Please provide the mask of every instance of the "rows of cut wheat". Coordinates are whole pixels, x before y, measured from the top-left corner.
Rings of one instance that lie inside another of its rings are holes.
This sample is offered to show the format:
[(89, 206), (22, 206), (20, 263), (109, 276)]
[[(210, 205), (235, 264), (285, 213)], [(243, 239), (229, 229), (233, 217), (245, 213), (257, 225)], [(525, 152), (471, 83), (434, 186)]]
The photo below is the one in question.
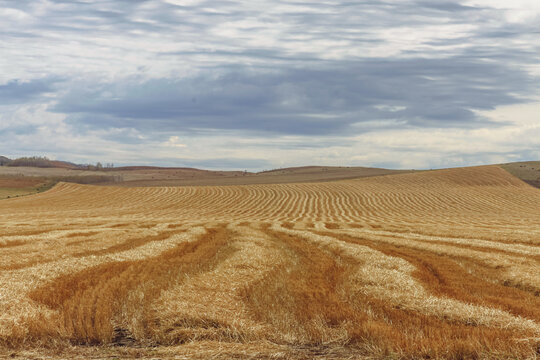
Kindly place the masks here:
[(206, 355), (215, 346), (217, 355), (225, 347), (263, 353), (276, 346), (290, 355), (299, 349), (334, 349), (343, 356), (374, 356), (454, 358), (472, 357), (534, 357), (540, 345), (540, 192), (494, 166), (407, 174), (326, 183), (204, 187), (123, 188), (60, 184), (42, 195), (0, 201), (0, 349), (71, 346), (80, 344), (179, 347), (204, 344)]

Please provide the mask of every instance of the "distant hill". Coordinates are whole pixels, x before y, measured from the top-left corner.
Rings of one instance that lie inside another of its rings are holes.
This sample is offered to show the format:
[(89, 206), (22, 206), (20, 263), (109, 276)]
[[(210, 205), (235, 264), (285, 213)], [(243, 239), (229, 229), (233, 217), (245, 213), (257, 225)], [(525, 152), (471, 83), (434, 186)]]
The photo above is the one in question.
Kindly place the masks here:
[[(53, 181), (58, 181), (134, 187), (145, 186), (178, 186), (271, 184), (309, 182), (321, 182), (413, 172), (415, 170), (394, 170), (378, 168), (360, 167), (310, 166), (291, 167), (257, 172), (208, 170), (184, 167), (134, 166), (115, 167), (111, 164), (102, 165), (98, 162), (94, 165), (84, 165), (37, 156), (12, 159), (0, 155), (0, 177), (27, 176), (40, 177)], [(501, 164), (497, 165), (530, 185), (540, 188), (540, 161), (531, 161)]]
[(209, 171), (195, 168), (185, 167), (171, 167), (149, 166), (119, 166), (121, 167), (107, 168), (105, 169), (107, 170), (122, 171), (138, 171), (143, 170), (141, 171), (148, 170), (167, 170), (188, 171), (198, 171), (200, 172)]
[(92, 184), (124, 186), (132, 187), (149, 186), (163, 186), (232, 185), (267, 184), (331, 181), (365, 177), (396, 174), (410, 171), (355, 167), (310, 166), (279, 169), (261, 172), (205, 170), (196, 168), (137, 166), (115, 167), (99, 167), (95, 165), (77, 165), (64, 162), (39, 159), (31, 159), (17, 160), (14, 164), (0, 167), (0, 177), (9, 177), (10, 181), (15, 177), (38, 177), (57, 182), (59, 181)]
[(5, 166), (11, 163), (12, 161), (12, 160), (4, 156), (0, 156), (0, 166)]

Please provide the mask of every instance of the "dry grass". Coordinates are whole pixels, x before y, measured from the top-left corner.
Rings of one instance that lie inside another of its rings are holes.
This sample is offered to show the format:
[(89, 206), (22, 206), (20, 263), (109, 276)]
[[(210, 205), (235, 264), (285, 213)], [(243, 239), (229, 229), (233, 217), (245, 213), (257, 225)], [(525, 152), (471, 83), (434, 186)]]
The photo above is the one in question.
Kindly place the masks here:
[(494, 166), (406, 174), (326, 183), (237, 186), (138, 188), (98, 187), (63, 183), (42, 194), (0, 201), (0, 356), (70, 358), (140, 357), (305, 359), (314, 358), (413, 358), (476, 359), (537, 358), (540, 345), (540, 192)]

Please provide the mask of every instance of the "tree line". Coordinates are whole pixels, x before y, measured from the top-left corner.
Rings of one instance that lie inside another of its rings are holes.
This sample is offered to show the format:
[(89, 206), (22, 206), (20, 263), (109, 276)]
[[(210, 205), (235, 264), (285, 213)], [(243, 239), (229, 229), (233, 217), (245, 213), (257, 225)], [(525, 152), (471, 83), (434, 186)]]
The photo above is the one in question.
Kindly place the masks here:
[(85, 164), (83, 165), (64, 162), (54, 161), (45, 156), (22, 157), (15, 159), (10, 159), (4, 156), (0, 156), (0, 166), (23, 167), (38, 167), (43, 168), (64, 167), (59, 164), (64, 164), (70, 167), (78, 169), (95, 170), (101, 170), (114, 168), (114, 163), (108, 163), (104, 165), (100, 162), (98, 162), (94, 165), (95, 164)]

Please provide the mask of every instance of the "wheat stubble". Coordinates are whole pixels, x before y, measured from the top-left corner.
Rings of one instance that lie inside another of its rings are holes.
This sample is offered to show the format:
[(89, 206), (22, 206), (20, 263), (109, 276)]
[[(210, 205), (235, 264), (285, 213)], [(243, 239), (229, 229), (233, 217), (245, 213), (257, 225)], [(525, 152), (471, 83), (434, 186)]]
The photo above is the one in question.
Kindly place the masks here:
[(0, 271), (0, 349), (30, 352), (54, 348), (66, 354), (120, 354), (138, 356), (187, 354), (191, 357), (347, 358), (351, 357), (400, 358), (535, 358), (540, 344), (540, 192), (494, 166), (415, 173), (323, 183), (229, 186), (138, 188), (100, 187), (62, 183), (42, 194), (0, 201)]

